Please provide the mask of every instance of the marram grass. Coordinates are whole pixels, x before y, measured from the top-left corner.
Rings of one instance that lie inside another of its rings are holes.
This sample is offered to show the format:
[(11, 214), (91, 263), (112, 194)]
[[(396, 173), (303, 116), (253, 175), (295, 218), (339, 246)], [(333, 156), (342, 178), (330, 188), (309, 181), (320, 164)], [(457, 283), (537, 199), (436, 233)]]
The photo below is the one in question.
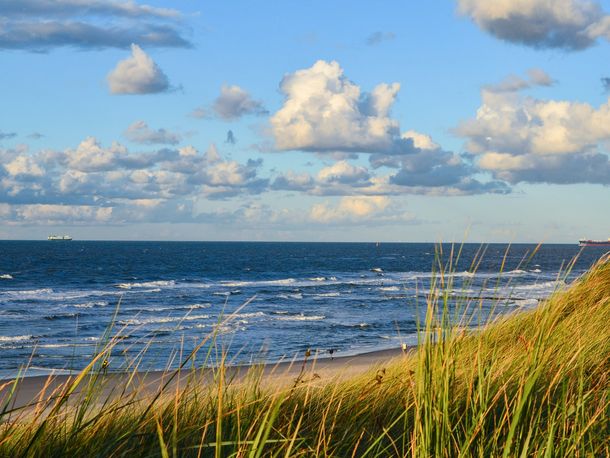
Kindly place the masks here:
[[(10, 385), (0, 405), (0, 455), (8, 457), (170, 456), (259, 457), (263, 456), (406, 457), (495, 457), (610, 457), (610, 263), (606, 258), (565, 291), (558, 292), (534, 310), (517, 313), (491, 322), (477, 331), (468, 332), (456, 324), (447, 308), (450, 277), (441, 271), (426, 302), (427, 312), (417, 349), (392, 363), (351, 379), (320, 380), (307, 371), (287, 383), (254, 369), (239, 381), (231, 378), (230, 369), (221, 364), (207, 377), (188, 376), (195, 354), (185, 355), (181, 373), (168, 380), (159, 396), (136, 387), (137, 367), (111, 393), (99, 369), (117, 341), (113, 339), (80, 375), (58, 389), (49, 387), (49, 400), (25, 409), (11, 410)], [(471, 298), (463, 307), (477, 307)]]

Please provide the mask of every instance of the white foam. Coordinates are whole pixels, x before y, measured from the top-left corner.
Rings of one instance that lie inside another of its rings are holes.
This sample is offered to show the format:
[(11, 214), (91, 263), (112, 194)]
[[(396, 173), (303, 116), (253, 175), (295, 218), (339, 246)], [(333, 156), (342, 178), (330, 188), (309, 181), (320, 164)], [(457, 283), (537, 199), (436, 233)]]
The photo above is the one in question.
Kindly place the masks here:
[(286, 299), (302, 299), (303, 297), (304, 296), (300, 293), (296, 293), (294, 294), (282, 294), (278, 296), (279, 298)]
[(260, 312), (254, 312), (229, 315), (227, 316), (240, 319), (258, 317), (266, 316), (267, 315), (263, 312), (258, 311)]
[(13, 276), (9, 274), (1, 274), (0, 277), (0, 279), (10, 280), (13, 279)]
[(532, 308), (538, 305), (538, 299), (531, 298), (529, 299), (525, 299), (515, 300), (514, 302), (516, 306), (524, 308)]
[(324, 320), (326, 317), (322, 315), (313, 315), (309, 316), (301, 314), (302, 315), (284, 315), (276, 317), (277, 322), (278, 321), (313, 321)]
[(334, 276), (330, 276), (332, 277), (313, 277), (308, 279), (311, 281), (319, 282), (330, 281), (337, 281), (337, 278)]
[(288, 278), (286, 279), (271, 280), (261, 281), (224, 281), (220, 282), (222, 286), (229, 287), (246, 287), (265, 286), (292, 285), (297, 281), (293, 278)]
[(144, 319), (139, 319), (135, 318), (133, 319), (121, 320), (118, 324), (125, 325), (131, 325), (140, 326), (152, 324), (158, 324), (175, 322), (188, 321), (208, 319), (211, 316), (207, 315), (185, 315), (187, 316), (165, 317), (156, 317)]
[(19, 336), (0, 336), (0, 342), (19, 342), (26, 341), (32, 339), (32, 335), (21, 335)]
[(7, 295), (21, 299), (37, 299), (49, 296), (53, 294), (53, 290), (50, 288), (39, 288), (41, 289), (21, 290), (17, 290), (5, 291), (1, 293)]
[(338, 297), (342, 295), (338, 292), (329, 292), (327, 293), (320, 293), (313, 295), (316, 297)]
[(400, 291), (400, 287), (396, 286), (391, 286), (387, 287), (380, 287), (379, 289), (380, 291), (391, 292)]
[[(458, 273), (458, 272), (451, 274), (452, 276), (457, 277), (461, 277), (472, 278), (476, 275), (475, 274), (474, 272), (464, 271)], [(430, 276), (430, 274), (427, 275)]]
[(179, 308), (188, 309), (198, 309), (207, 308), (211, 307), (212, 304), (208, 303), (195, 303)]
[(122, 283), (116, 286), (122, 289), (142, 288), (167, 287), (176, 286), (176, 282), (173, 280), (160, 280), (158, 281), (141, 282), (127, 283)]
[(80, 308), (84, 308), (103, 307), (108, 305), (110, 304), (106, 301), (92, 301), (78, 304), (74, 304), (73, 307)]

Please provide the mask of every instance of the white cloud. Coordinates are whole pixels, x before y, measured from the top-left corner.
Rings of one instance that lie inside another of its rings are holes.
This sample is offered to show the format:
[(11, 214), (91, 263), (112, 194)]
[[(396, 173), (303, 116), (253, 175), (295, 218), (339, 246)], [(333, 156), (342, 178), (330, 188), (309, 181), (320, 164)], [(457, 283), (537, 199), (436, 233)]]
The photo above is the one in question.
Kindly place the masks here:
[(318, 180), (329, 183), (332, 182), (353, 184), (360, 182), (365, 182), (371, 177), (368, 171), (365, 167), (359, 166), (355, 166), (344, 160), (336, 163), (331, 166), (325, 167), (318, 172)]
[(117, 167), (117, 162), (122, 158), (127, 157), (127, 149), (122, 145), (114, 142), (110, 148), (103, 148), (97, 139), (93, 137), (88, 137), (80, 143), (76, 149), (66, 151), (66, 159), (70, 168), (78, 171), (89, 172), (106, 170), (110, 170)]
[(610, 138), (610, 100), (596, 108), (589, 104), (562, 100), (543, 100), (512, 93), (496, 93), (482, 91), (482, 103), (475, 118), (465, 121), (456, 129), (457, 133), (467, 139), (466, 148), (478, 157), (478, 166), (493, 173), (498, 178), (512, 182), (526, 181), (532, 182), (574, 183), (583, 182), (610, 184), (610, 165), (607, 149)]
[(10, 162), (4, 165), (5, 170), (12, 176), (23, 175), (27, 175), (35, 177), (41, 177), (44, 173), (42, 169), (32, 158), (25, 156), (18, 156)]
[(354, 220), (360, 220), (369, 218), (384, 211), (389, 205), (391, 200), (386, 196), (359, 196), (357, 197), (343, 197), (339, 202), (337, 206), (333, 207), (326, 203), (317, 204), (312, 207), (310, 212), (310, 216), (313, 221), (325, 223)]
[(581, 0), (458, 0), (458, 8), (461, 13), (470, 17), (479, 27), (498, 38), (511, 42), (541, 48), (563, 48), (573, 50), (582, 49), (593, 45), (598, 38), (610, 39), (610, 18), (596, 1)]
[(437, 149), (441, 147), (437, 143), (433, 141), (431, 136), (412, 130), (410, 130), (403, 133), (402, 136), (403, 139), (409, 139), (412, 141), (415, 148), (426, 150)]
[(153, 7), (131, 0), (127, 1), (105, 0), (4, 0), (0, 2), (0, 49), (19, 49), (40, 52), (63, 46), (69, 46), (83, 49), (128, 48), (131, 43), (139, 43), (149, 47), (188, 47), (192, 46), (182, 35), (183, 28), (179, 27), (182, 16), (177, 10)]
[(397, 83), (380, 84), (370, 93), (362, 92), (358, 86), (345, 77), (343, 70), (336, 61), (328, 62), (320, 60), (311, 67), (284, 76), (279, 89), (286, 95), (283, 107), (271, 117), (272, 130), (277, 148), (283, 150), (300, 150), (318, 152), (331, 152), (340, 151), (400, 153), (404, 146), (400, 140), (399, 124), (397, 120), (390, 118), (390, 110), (401, 86)]
[(163, 92), (169, 90), (169, 82), (167, 77), (152, 59), (136, 44), (131, 44), (132, 55), (118, 63), (114, 70), (110, 72), (107, 79), (111, 94), (146, 94)]
[(109, 207), (78, 206), (38, 204), (36, 205), (25, 205), (17, 206), (16, 211), (16, 215), (17, 219), (30, 223), (52, 224), (70, 222), (105, 222), (111, 219), (113, 209)]
[(498, 84), (487, 85), (483, 88), (489, 92), (517, 92), (529, 88), (537, 86), (551, 86), (556, 82), (544, 70), (537, 68), (528, 69), (528, 78), (527, 80), (515, 75), (510, 75)]
[[(216, 199), (225, 198), (241, 194), (256, 195), (268, 188), (268, 180), (258, 176), (262, 161), (249, 159), (244, 163), (224, 159), (213, 145), (203, 156), (190, 144), (178, 150), (166, 149), (134, 154), (118, 142), (106, 147), (93, 137), (88, 137), (75, 148), (62, 151), (43, 150), (31, 155), (25, 147), (8, 150), (0, 149), (0, 203), (10, 204), (13, 210), (9, 219), (22, 222), (32, 219), (31, 208), (23, 205), (51, 205), (42, 209), (47, 213), (41, 216), (45, 220), (59, 221), (63, 216), (66, 221), (83, 221), (88, 218), (102, 218), (107, 209), (94, 214), (86, 208), (112, 208), (116, 210), (108, 216), (114, 222), (128, 221), (132, 218), (142, 221), (152, 218), (156, 221), (171, 221), (174, 216), (188, 221), (189, 202), (197, 198)], [(156, 200), (162, 200), (164, 205), (144, 205)], [(70, 214), (70, 207), (80, 208)]]
[[(231, 120), (239, 118), (245, 115), (264, 115), (268, 113), (261, 101), (254, 100), (249, 93), (240, 87), (235, 85), (222, 85), (221, 92), (214, 102), (212, 108), (216, 115), (226, 120)], [(196, 117), (205, 117), (205, 109), (199, 108), (192, 113)]]
[(58, 15), (62, 16), (80, 14), (95, 14), (142, 18), (144, 17), (165, 18), (179, 18), (180, 14), (177, 10), (162, 8), (158, 8), (143, 4), (139, 4), (132, 0), (127, 1), (105, 0), (55, 0), (51, 1), (45, 0), (4, 0), (0, 7), (0, 13), (7, 15), (23, 16), (42, 15)]
[(144, 144), (164, 144), (175, 145), (181, 142), (181, 136), (168, 130), (163, 128), (156, 129), (151, 129), (146, 122), (141, 120), (135, 122), (128, 127), (124, 133), (124, 136), (133, 142)]

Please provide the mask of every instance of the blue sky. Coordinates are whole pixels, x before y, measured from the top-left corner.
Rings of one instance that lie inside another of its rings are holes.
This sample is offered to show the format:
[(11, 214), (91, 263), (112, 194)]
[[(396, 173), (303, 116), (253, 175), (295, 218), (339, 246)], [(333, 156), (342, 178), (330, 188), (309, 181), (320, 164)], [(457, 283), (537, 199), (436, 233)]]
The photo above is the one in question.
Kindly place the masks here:
[(62, 0), (4, 0), (0, 2), (0, 239), (43, 238), (50, 233), (68, 233), (79, 239), (403, 241), (436, 241), (441, 240), (574, 242), (581, 237), (610, 237), (608, 206), (610, 119), (608, 54), (610, 35), (610, 2), (556, 0), (408, 2), (396, 1), (227, 2)]

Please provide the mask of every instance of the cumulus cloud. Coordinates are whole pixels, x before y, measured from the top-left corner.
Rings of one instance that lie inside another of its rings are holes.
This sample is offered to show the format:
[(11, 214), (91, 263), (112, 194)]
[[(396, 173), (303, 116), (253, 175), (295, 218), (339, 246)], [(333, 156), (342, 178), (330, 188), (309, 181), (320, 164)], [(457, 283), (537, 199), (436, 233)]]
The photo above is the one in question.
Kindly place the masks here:
[(111, 94), (146, 94), (163, 92), (169, 90), (169, 82), (167, 77), (154, 61), (136, 44), (131, 44), (131, 56), (118, 62), (117, 66), (110, 72), (107, 79)]
[(19, 175), (36, 177), (37, 176), (42, 176), (44, 173), (42, 169), (31, 157), (25, 156), (18, 156), (8, 163), (4, 165), (4, 169), (12, 176), (19, 176)]
[(315, 182), (314, 178), (309, 173), (296, 173), (293, 171), (288, 171), (276, 177), (272, 185), (272, 189), (276, 190), (299, 191), (304, 192), (313, 189)]
[(607, 149), (610, 138), (610, 100), (596, 108), (590, 104), (563, 100), (543, 100), (512, 93), (496, 93), (483, 91), (481, 105), (475, 117), (462, 123), (455, 132), (467, 139), (466, 148), (476, 156), (478, 167), (494, 174), (497, 178), (514, 183), (522, 181), (531, 182), (570, 183), (580, 182), (610, 184), (610, 166)]
[(381, 212), (388, 206), (390, 201), (388, 197), (384, 196), (364, 196), (360, 197), (345, 197), (341, 199), (337, 206), (334, 207), (324, 203), (314, 205), (311, 209), (310, 215), (313, 220), (320, 222), (333, 222), (347, 220), (369, 218), (373, 215)]
[(398, 121), (390, 117), (390, 111), (400, 88), (399, 83), (379, 84), (369, 93), (363, 91), (345, 76), (343, 70), (337, 62), (328, 62), (320, 60), (310, 67), (285, 76), (279, 86), (285, 97), (284, 105), (270, 119), (277, 148), (281, 150), (299, 150), (317, 152), (381, 152), (398, 154), (406, 152), (409, 145), (401, 141), (399, 125)]
[(515, 75), (510, 75), (499, 83), (491, 85), (485, 85), (484, 90), (491, 92), (515, 92), (537, 86), (545, 86), (547, 87), (553, 85), (555, 82), (548, 74), (541, 69), (537, 68), (528, 69), (528, 78), (527, 80)]
[(175, 145), (181, 142), (181, 136), (168, 130), (163, 128), (156, 129), (151, 129), (145, 121), (136, 121), (127, 128), (124, 133), (124, 136), (132, 142), (144, 144), (162, 144)]
[(78, 222), (86, 222), (93, 223), (106, 222), (111, 219), (113, 209), (109, 207), (104, 207), (65, 205), (36, 204), (34, 205), (21, 205), (16, 208), (16, 219), (29, 223), (50, 224), (63, 224), (67, 222), (73, 223)]
[(83, 49), (98, 49), (111, 47), (126, 48), (135, 42), (151, 47), (190, 47), (190, 43), (182, 36), (179, 24), (182, 15), (176, 10), (154, 7), (132, 1), (72, 0), (6, 0), (0, 3), (0, 49), (21, 49), (39, 52), (62, 46), (71, 46)]
[(41, 150), (33, 154), (23, 147), (0, 150), (0, 204), (10, 206), (11, 210), (9, 220), (25, 223), (33, 219), (35, 206), (41, 206), (40, 221), (58, 221), (63, 218), (67, 222), (81, 222), (99, 220), (106, 216), (114, 222), (133, 221), (193, 221), (192, 202), (196, 198), (219, 199), (241, 194), (254, 195), (268, 188), (268, 180), (257, 176), (263, 161), (250, 159), (243, 163), (224, 159), (213, 144), (205, 154), (200, 154), (191, 144), (178, 149), (161, 149), (144, 153), (133, 153), (118, 142), (106, 147), (93, 137), (88, 137), (76, 147), (61, 151)]
[(395, 39), (396, 35), (392, 32), (385, 32), (377, 31), (370, 34), (366, 39), (366, 44), (369, 46), (375, 46), (380, 44), (385, 41), (390, 41)]
[(318, 179), (323, 182), (330, 183), (355, 184), (359, 183), (366, 184), (371, 176), (365, 167), (359, 166), (355, 166), (344, 160), (335, 163), (331, 166), (322, 168), (318, 173)]
[(505, 0), (499, 1), (477, 0), (458, 0), (458, 8), (461, 13), (468, 16), (482, 29), (500, 39), (510, 42), (540, 48), (561, 48), (569, 50), (579, 50), (593, 45), (600, 38), (610, 39), (610, 17), (602, 9), (598, 2), (586, 0)]
[[(466, 157), (443, 149), (427, 135), (411, 130), (401, 133), (399, 122), (391, 117), (390, 113), (400, 88), (398, 83), (381, 83), (370, 92), (366, 92), (346, 77), (338, 63), (320, 60), (310, 67), (285, 76), (279, 87), (285, 95), (283, 106), (270, 119), (277, 149), (309, 151), (321, 155), (343, 159), (330, 168), (321, 171), (313, 185), (304, 182), (298, 183), (285, 176), (278, 177), (274, 183), (275, 188), (293, 189), (301, 187), (314, 194), (350, 195), (356, 192), (369, 194), (422, 193), (472, 194), (483, 192), (508, 192), (506, 185), (497, 181), (486, 183), (474, 178), (479, 171)], [(394, 175), (372, 177), (369, 172), (361, 167), (357, 170), (342, 157), (356, 153), (368, 153), (372, 168), (400, 168)], [(531, 70), (528, 84), (551, 84), (552, 80), (542, 70)]]
[(261, 101), (256, 100), (246, 91), (240, 87), (235, 85), (222, 85), (220, 94), (213, 103), (212, 108), (215, 114), (219, 117), (226, 120), (231, 120), (239, 118), (245, 115), (266, 115), (268, 112)]
[(350, 196), (341, 198), (337, 204), (333, 205), (327, 202), (313, 205), (310, 210), (309, 214), (309, 218), (312, 222), (326, 224), (354, 224), (373, 221), (377, 224), (414, 222), (415, 218), (412, 214), (406, 213), (393, 204), (388, 196)]

